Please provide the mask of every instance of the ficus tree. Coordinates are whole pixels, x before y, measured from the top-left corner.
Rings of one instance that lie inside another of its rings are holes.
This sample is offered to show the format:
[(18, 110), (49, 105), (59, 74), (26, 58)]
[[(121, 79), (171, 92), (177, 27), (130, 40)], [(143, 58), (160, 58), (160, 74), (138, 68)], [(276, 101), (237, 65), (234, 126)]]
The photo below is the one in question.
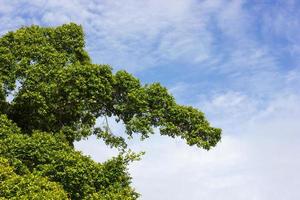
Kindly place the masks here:
[[(173, 96), (169, 94), (166, 88), (157, 83), (144, 85), (136, 78), (125, 71), (112, 72), (112, 68), (108, 65), (93, 64), (88, 54), (85, 50), (84, 34), (81, 26), (71, 23), (56, 27), (42, 27), (36, 26), (24, 27), (14, 32), (9, 32), (0, 38), (0, 191), (0, 198), (23, 199), (46, 199), (50, 196), (54, 199), (136, 199), (140, 196), (131, 186), (131, 178), (127, 171), (128, 162), (139, 159), (140, 154), (129, 151), (125, 139), (112, 133), (108, 126), (96, 126), (96, 119), (100, 117), (114, 117), (117, 122), (122, 121), (126, 129), (126, 134), (129, 138), (136, 134), (140, 135), (143, 140), (154, 133), (153, 128), (158, 129), (161, 135), (183, 138), (189, 146), (195, 145), (200, 148), (209, 149), (217, 144), (221, 137), (221, 129), (212, 127), (207, 120), (202, 112), (195, 108), (177, 104)], [(73, 143), (94, 134), (109, 146), (117, 148), (121, 151), (119, 155), (103, 163), (98, 163), (74, 149)]]

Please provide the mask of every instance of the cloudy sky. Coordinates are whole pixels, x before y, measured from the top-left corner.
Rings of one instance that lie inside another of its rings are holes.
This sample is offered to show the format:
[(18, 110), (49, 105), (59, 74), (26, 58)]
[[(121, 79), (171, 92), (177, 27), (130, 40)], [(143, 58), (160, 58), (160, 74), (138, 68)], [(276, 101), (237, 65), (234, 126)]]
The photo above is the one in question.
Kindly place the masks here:
[[(195, 106), (205, 112), (212, 124), (223, 129), (222, 140), (215, 149), (207, 151), (187, 146), (183, 141), (155, 135), (144, 142), (132, 141), (130, 147), (135, 150), (145, 150), (146, 154), (140, 162), (133, 163), (129, 168), (133, 178), (133, 184), (142, 195), (142, 200), (283, 200), (300, 200), (300, 39), (300, 0), (136, 0), (48, 0), (0, 0), (0, 35), (25, 25), (55, 26), (70, 22), (82, 24), (86, 35), (87, 49), (95, 63), (112, 65), (115, 70), (125, 69), (141, 79), (143, 83), (160, 82), (167, 87), (179, 103)], [(110, 150), (94, 138), (76, 144), (77, 148), (90, 155), (97, 161), (103, 161), (117, 152)], [(114, 131), (119, 133), (123, 131), (122, 125), (113, 123), (110, 119)]]

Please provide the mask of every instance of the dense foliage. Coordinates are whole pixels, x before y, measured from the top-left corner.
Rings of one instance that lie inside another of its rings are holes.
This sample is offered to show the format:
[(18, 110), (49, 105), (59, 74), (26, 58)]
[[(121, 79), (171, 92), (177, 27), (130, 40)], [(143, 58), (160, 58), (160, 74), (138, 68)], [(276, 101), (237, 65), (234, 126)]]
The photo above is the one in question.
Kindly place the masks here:
[[(136, 199), (139, 195), (130, 187), (131, 179), (127, 171), (127, 166), (130, 161), (137, 159), (138, 155), (127, 152), (124, 138), (115, 136), (107, 127), (95, 127), (95, 122), (98, 117), (114, 117), (125, 124), (127, 135), (140, 134), (142, 138), (146, 138), (153, 133), (153, 128), (159, 128), (160, 134), (175, 137), (181, 137), (190, 145), (194, 145), (206, 149), (215, 146), (221, 137), (221, 129), (211, 127), (201, 111), (191, 107), (178, 105), (168, 91), (158, 83), (147, 85), (142, 85), (139, 80), (125, 71), (119, 71), (114, 74), (110, 66), (93, 64), (84, 48), (84, 36), (81, 26), (74, 24), (68, 24), (54, 28), (46, 28), (35, 26), (25, 27), (13, 32), (9, 32), (0, 39), (0, 163), (1, 167), (0, 176), (0, 198), (31, 199), (60, 199)], [(104, 140), (108, 145), (122, 149), (120, 155), (104, 163), (97, 163), (74, 149), (73, 142), (94, 134)]]

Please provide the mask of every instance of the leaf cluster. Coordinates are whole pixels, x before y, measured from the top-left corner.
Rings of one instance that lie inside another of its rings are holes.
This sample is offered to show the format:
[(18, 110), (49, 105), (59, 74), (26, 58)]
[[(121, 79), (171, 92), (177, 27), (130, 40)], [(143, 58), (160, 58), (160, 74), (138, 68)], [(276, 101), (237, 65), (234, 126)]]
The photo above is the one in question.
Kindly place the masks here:
[[(30, 134), (35, 130), (50, 132), (65, 132), (70, 143), (92, 134), (96, 119), (101, 116), (115, 116), (118, 120), (122, 120), (126, 126), (127, 133), (130, 137), (134, 133), (140, 133), (143, 139), (153, 132), (153, 127), (159, 127), (162, 135), (177, 136), (186, 140), (189, 145), (195, 145), (208, 149), (216, 144), (220, 139), (221, 130), (210, 126), (203, 113), (195, 108), (178, 105), (168, 91), (158, 83), (146, 85), (141, 85), (140, 81), (125, 71), (119, 71), (114, 75), (110, 66), (93, 64), (84, 49), (84, 35), (81, 27), (75, 24), (68, 24), (55, 28), (43, 28), (36, 26), (22, 28), (15, 32), (11, 32), (0, 38), (0, 83), (2, 87), (2, 107), (0, 112), (7, 114), (23, 131)], [(12, 102), (8, 103), (5, 98), (12, 90), (17, 90)]]
[[(102, 127), (96, 126), (96, 119), (100, 117), (115, 117), (116, 121), (124, 123), (128, 138), (138, 133), (143, 140), (154, 133), (154, 128), (159, 129), (160, 134), (184, 139), (188, 145), (194, 145), (207, 150), (216, 145), (221, 137), (221, 129), (215, 128), (211, 126), (201, 111), (195, 108), (177, 104), (174, 98), (166, 88), (157, 83), (143, 85), (137, 78), (125, 71), (118, 71), (114, 73), (109, 65), (93, 64), (85, 49), (84, 34), (81, 26), (71, 23), (54, 28), (34, 26), (24, 27), (14, 32), (9, 32), (0, 38), (0, 163), (1, 167), (0, 176), (0, 198), (19, 199), (137, 199), (138, 195), (131, 186), (131, 178), (127, 171), (128, 162), (139, 159), (141, 154), (137, 154), (127, 150), (126, 139), (111, 132), (108, 125)], [(121, 149), (120, 155), (103, 163), (98, 163), (74, 149), (73, 143), (93, 134), (104, 140), (107, 145)]]
[(1, 130), (5, 130), (0, 141), (0, 148), (1, 162), (0, 185), (1, 190), (0, 197), (20, 197), (23, 195), (41, 195), (48, 192), (50, 196), (56, 192), (59, 194), (57, 199), (65, 199), (66, 195), (72, 199), (89, 199), (93, 197), (93, 199), (109, 199), (108, 197), (115, 193), (121, 194), (128, 199), (135, 199), (139, 196), (130, 186), (131, 178), (127, 172), (127, 166), (129, 161), (125, 155), (113, 158), (103, 163), (96, 163), (89, 157), (83, 156), (81, 152), (77, 151), (67, 143), (64, 135), (55, 135), (43, 132), (35, 132), (30, 136), (19, 133), (14, 133), (14, 124), (2, 114), (1, 121), (6, 125), (10, 123), (12, 128), (8, 128), (0, 125)]

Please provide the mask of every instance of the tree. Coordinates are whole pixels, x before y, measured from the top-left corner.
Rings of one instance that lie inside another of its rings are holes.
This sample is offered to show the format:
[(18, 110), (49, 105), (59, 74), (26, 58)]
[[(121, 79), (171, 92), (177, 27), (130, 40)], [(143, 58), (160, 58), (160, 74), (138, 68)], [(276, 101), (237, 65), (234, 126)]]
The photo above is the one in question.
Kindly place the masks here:
[[(134, 134), (140, 134), (143, 139), (153, 134), (153, 128), (158, 128), (161, 135), (166, 135), (172, 137), (180, 137), (185, 140), (188, 145), (194, 145), (208, 150), (217, 144), (221, 137), (221, 129), (211, 127), (202, 112), (192, 107), (177, 104), (166, 88), (157, 83), (146, 85), (142, 85), (139, 80), (125, 71), (119, 71), (114, 74), (111, 67), (107, 65), (93, 64), (84, 47), (84, 35), (81, 26), (72, 23), (53, 28), (48, 28), (36, 26), (24, 27), (16, 31), (5, 34), (0, 40), (0, 90), (0, 155), (3, 168), (0, 173), (1, 178), (0, 188), (7, 188), (0, 191), (0, 196), (5, 198), (23, 195), (35, 196), (37, 200), (40, 196), (55, 195), (59, 199), (69, 198), (74, 199), (137, 199), (138, 195), (131, 186), (131, 178), (127, 171), (127, 166), (130, 161), (139, 159), (139, 155), (129, 151), (124, 138), (115, 136), (110, 130), (108, 126), (96, 127), (95, 122), (98, 117), (115, 117), (116, 121), (122, 121), (126, 128), (126, 134), (130, 137)], [(120, 155), (103, 163), (97, 163), (74, 149), (73, 143), (94, 134), (104, 140), (108, 146), (120, 148)], [(21, 184), (19, 192), (14, 188), (16, 181)], [(8, 96), (13, 94), (13, 101), (8, 101)], [(31, 182), (33, 187), (23, 187)]]

